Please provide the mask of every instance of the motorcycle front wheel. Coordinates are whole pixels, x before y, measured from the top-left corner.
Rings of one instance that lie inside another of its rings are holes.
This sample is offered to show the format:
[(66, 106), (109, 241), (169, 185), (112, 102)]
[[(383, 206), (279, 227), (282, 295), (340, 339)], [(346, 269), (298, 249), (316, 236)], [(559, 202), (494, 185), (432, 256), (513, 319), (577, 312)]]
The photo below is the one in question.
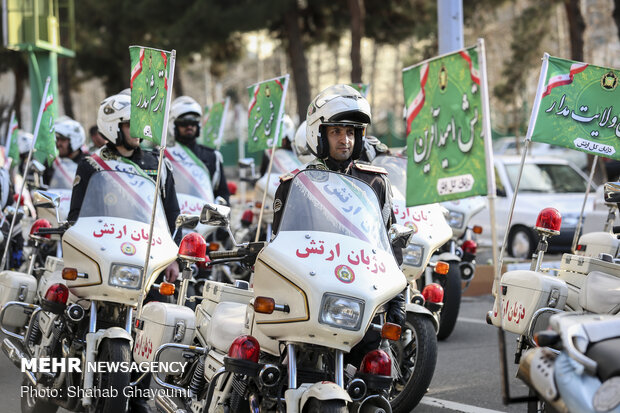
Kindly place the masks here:
[(448, 272), (440, 283), (444, 290), (443, 306), (441, 310), (439, 328), (437, 335), (437, 339), (442, 340), (448, 338), (454, 329), (459, 313), (462, 293), (460, 267), (458, 261), (449, 261), (450, 266)]
[(28, 378), (24, 376), (22, 383), (22, 388), (28, 390), (25, 396), (21, 398), (21, 413), (54, 413), (58, 410), (58, 406), (51, 403), (37, 396), (37, 388), (32, 386), (32, 384)]
[[(101, 372), (95, 373), (94, 382), (94, 387), (100, 389), (113, 389), (117, 391), (116, 397), (100, 397), (92, 400), (92, 404), (89, 408), (88, 413), (103, 413), (107, 412), (124, 413), (128, 411), (128, 405), (129, 399), (125, 394), (124, 389), (130, 385), (130, 372), (117, 372)], [(131, 351), (129, 341), (121, 339), (108, 339), (103, 339), (100, 345), (98, 353), (97, 362), (125, 362), (128, 366), (131, 362)]]
[(389, 398), (393, 413), (401, 413), (410, 412), (420, 401), (426, 392), (433, 376), (437, 358), (437, 345), (436, 334), (431, 318), (415, 313), (409, 313), (399, 341), (390, 343), (392, 353), (398, 368), (398, 377), (394, 379)]

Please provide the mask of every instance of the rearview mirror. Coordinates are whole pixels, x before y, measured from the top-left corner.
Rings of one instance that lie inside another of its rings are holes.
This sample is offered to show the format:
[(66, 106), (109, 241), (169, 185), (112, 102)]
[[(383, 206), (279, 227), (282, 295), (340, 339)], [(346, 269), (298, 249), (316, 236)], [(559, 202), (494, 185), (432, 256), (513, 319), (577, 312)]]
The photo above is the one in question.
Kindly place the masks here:
[(35, 207), (46, 208), (58, 208), (60, 204), (60, 196), (54, 193), (45, 191), (39, 191), (34, 191), (33, 198), (33, 203)]
[(620, 182), (609, 182), (604, 184), (604, 198), (605, 202), (612, 203), (620, 203)]
[(226, 226), (229, 224), (231, 208), (226, 206), (206, 203), (203, 207), (200, 217), (200, 223), (209, 225), (214, 226)]
[(175, 227), (178, 228), (187, 228), (192, 229), (196, 228), (196, 227), (199, 222), (200, 217), (197, 215), (182, 214), (178, 215), (175, 221)]
[(414, 232), (414, 230), (405, 226), (398, 224), (392, 224), (389, 229), (388, 234), (391, 243), (394, 247), (401, 248), (405, 248), (410, 243), (410, 239)]

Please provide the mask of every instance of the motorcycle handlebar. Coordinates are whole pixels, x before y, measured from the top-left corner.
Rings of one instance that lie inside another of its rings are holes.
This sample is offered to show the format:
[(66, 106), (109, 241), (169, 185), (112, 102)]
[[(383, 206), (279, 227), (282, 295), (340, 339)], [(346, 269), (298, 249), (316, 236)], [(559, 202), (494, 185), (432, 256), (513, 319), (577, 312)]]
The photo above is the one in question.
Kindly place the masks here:
[(241, 252), (240, 250), (233, 250), (229, 251), (213, 251), (209, 253), (209, 257), (212, 259), (216, 259), (237, 258), (241, 258), (245, 257), (246, 254)]
[(57, 234), (62, 235), (66, 230), (67, 229), (63, 227), (59, 227), (57, 228), (40, 228), (34, 233), (37, 235)]

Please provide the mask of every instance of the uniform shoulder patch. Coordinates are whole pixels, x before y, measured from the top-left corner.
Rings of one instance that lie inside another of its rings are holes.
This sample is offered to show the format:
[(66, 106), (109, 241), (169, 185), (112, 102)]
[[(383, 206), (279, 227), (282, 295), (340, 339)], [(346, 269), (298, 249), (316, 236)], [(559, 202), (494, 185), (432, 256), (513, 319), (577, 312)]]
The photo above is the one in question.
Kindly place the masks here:
[(377, 166), (359, 162), (354, 162), (354, 167), (359, 170), (366, 172), (376, 173), (383, 174), (388, 174), (387, 170), (382, 167)]

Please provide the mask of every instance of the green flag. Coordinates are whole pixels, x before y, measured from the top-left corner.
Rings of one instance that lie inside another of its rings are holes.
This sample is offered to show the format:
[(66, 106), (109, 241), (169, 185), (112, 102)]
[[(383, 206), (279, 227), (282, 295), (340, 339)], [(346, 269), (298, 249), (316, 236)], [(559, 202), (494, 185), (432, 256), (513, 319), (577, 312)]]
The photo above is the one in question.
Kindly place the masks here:
[(18, 162), (19, 158), (18, 135), (18, 131), (19, 127), (17, 119), (13, 112), (11, 119), (9, 127), (8, 136), (6, 143), (5, 150), (5, 154), (15, 162)]
[(33, 155), (35, 159), (43, 164), (51, 165), (58, 154), (55, 139), (54, 113), (56, 112), (54, 98), (51, 90), (49, 90), (47, 95), (45, 98), (45, 103), (41, 117), (41, 121), (34, 149)]
[(256, 152), (265, 149), (273, 145), (273, 138), (278, 136), (284, 111), (284, 106), (289, 76), (288, 74), (282, 77), (264, 81), (248, 87), (249, 98), (250, 100), (248, 112), (248, 152)]
[(130, 136), (146, 139), (153, 142), (157, 145), (162, 145), (164, 120), (166, 112), (169, 79), (171, 75), (170, 70), (170, 56), (171, 52), (138, 46), (129, 46), (131, 61), (131, 77), (130, 81), (131, 93), (131, 113)]
[(537, 96), (540, 105), (531, 120), (531, 140), (569, 148), (597, 155), (620, 160), (620, 99), (620, 89), (617, 89), (620, 70), (612, 69), (558, 58), (545, 55), (543, 66), (544, 83), (540, 81)]
[(406, 206), (412, 206), (464, 198), (487, 193), (487, 186), (483, 132), (481, 90), (477, 47), (472, 47), (451, 54), (429, 60), (403, 70), (403, 81), (406, 109), (407, 151), (408, 157)]
[(362, 96), (366, 98), (367, 97), (370, 90), (370, 84), (356, 83), (352, 83), (348, 85), (350, 86), (357, 90)]
[(214, 149), (221, 144), (221, 140), (223, 137), (223, 133), (229, 101), (228, 97), (225, 101), (217, 102), (208, 110), (205, 107), (205, 114), (204, 121), (201, 133), (203, 144)]

